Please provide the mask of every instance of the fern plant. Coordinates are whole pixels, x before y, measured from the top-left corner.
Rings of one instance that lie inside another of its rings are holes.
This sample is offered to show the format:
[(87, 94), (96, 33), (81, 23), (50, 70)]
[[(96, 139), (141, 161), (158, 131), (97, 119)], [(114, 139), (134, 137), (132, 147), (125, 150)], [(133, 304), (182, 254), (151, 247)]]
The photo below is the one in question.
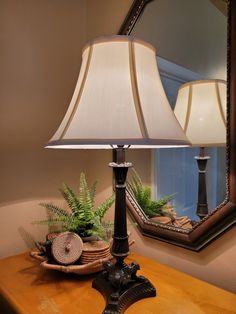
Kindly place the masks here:
[(64, 183), (62, 188), (59, 189), (68, 206), (70, 211), (53, 204), (49, 203), (40, 203), (39, 205), (47, 209), (51, 217), (49, 219), (33, 222), (39, 224), (47, 224), (50, 226), (58, 226), (61, 231), (69, 231), (77, 233), (82, 237), (87, 237), (93, 235), (103, 238), (106, 234), (102, 219), (107, 211), (112, 205), (115, 199), (114, 194), (106, 200), (99, 206), (95, 209), (95, 198), (97, 182), (94, 183), (91, 188), (89, 188), (86, 179), (85, 174), (81, 172), (80, 177), (80, 181), (79, 196), (77, 196), (75, 192), (68, 185)]
[(152, 200), (151, 195), (151, 188), (148, 186), (143, 185), (143, 184), (140, 177), (137, 172), (133, 169), (132, 168), (133, 174), (131, 180), (128, 181), (127, 186), (129, 190), (133, 195), (144, 212), (147, 216), (149, 218), (151, 218), (157, 216), (165, 216), (165, 211), (167, 207), (172, 207), (167, 203), (174, 198), (174, 194), (172, 195), (168, 195), (157, 200)]

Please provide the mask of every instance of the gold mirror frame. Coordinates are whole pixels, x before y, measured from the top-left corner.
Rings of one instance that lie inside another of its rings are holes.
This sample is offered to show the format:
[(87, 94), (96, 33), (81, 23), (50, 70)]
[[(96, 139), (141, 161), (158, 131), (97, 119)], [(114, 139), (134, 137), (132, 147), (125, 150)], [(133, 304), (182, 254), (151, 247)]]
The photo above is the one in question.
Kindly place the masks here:
[[(226, 178), (226, 198), (224, 202), (214, 209), (191, 230), (184, 229), (151, 221), (147, 217), (131, 194), (127, 190), (127, 196), (126, 198), (127, 206), (131, 215), (137, 223), (140, 230), (143, 235), (154, 238), (195, 251), (199, 251), (217, 237), (229, 228), (236, 223), (236, 109), (235, 111), (236, 103), (236, 0), (225, 1), (228, 6), (227, 51), (227, 131), (226, 160), (227, 175)], [(129, 35), (145, 8), (151, 0), (134, 0), (132, 5), (120, 29), (118, 34), (123, 35)]]

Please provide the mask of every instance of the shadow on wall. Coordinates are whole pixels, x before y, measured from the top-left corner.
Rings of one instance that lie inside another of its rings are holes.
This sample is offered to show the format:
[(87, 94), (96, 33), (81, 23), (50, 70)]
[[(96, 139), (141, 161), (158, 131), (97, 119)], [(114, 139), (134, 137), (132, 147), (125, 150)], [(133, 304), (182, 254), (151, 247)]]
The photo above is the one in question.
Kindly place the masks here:
[[(24, 251), (28, 251), (31, 246), (35, 238), (39, 241), (43, 241), (47, 232), (48, 227), (43, 225), (38, 226), (31, 223), (36, 220), (46, 219), (46, 211), (38, 206), (38, 203), (43, 199), (35, 199), (35, 200), (19, 202), (11, 203), (7, 205), (0, 207), (0, 219), (1, 223), (0, 234), (1, 247), (0, 256), (1, 258), (19, 253)], [(30, 235), (31, 241), (28, 239), (27, 246), (21, 235), (23, 229)]]
[[(48, 218), (46, 209), (38, 204), (43, 202), (48, 203), (52, 203), (61, 207), (67, 209), (65, 200), (62, 198), (42, 198), (12, 202), (0, 207), (0, 219), (1, 223), (0, 234), (0, 258), (17, 254), (24, 251), (28, 251), (34, 247), (35, 247), (35, 241), (39, 241), (43, 242), (46, 240), (46, 236), (49, 231), (48, 225), (40, 224), (32, 224), (36, 221), (46, 220)], [(111, 195), (111, 185), (103, 190), (96, 193), (95, 203), (99, 204), (109, 195)], [(113, 217), (113, 209), (111, 208), (108, 212), (108, 217)], [(58, 192), (58, 197), (60, 196), (59, 191)]]

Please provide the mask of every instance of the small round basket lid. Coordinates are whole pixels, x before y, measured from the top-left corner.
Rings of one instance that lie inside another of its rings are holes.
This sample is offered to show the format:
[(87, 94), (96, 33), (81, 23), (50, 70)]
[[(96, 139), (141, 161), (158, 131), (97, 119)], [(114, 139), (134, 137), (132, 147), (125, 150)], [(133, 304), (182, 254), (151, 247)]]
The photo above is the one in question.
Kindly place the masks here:
[(71, 232), (65, 232), (60, 234), (53, 240), (51, 250), (53, 256), (56, 261), (61, 264), (66, 265), (72, 264), (76, 262), (80, 257), (82, 252), (83, 247), (83, 243), (81, 239), (78, 234)]

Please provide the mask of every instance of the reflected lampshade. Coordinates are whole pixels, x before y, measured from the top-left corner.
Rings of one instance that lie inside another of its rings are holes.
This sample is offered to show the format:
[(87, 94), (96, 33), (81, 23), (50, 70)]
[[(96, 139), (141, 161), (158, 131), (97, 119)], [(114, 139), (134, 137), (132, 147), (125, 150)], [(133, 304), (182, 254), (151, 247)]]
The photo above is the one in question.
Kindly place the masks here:
[(203, 147), (224, 146), (226, 142), (226, 82), (222, 80), (201, 80), (199, 81), (192, 81), (181, 86), (179, 90), (175, 107), (174, 112), (184, 131), (193, 146)]
[(163, 88), (157, 66), (155, 49), (149, 43), (127, 36), (114, 36), (99, 38), (91, 42), (84, 48), (82, 56), (82, 63), (76, 87), (68, 109), (58, 129), (46, 147), (53, 148), (111, 148), (111, 145), (130, 145), (134, 148), (145, 148), (149, 147), (189, 145), (188, 140), (172, 111)]

